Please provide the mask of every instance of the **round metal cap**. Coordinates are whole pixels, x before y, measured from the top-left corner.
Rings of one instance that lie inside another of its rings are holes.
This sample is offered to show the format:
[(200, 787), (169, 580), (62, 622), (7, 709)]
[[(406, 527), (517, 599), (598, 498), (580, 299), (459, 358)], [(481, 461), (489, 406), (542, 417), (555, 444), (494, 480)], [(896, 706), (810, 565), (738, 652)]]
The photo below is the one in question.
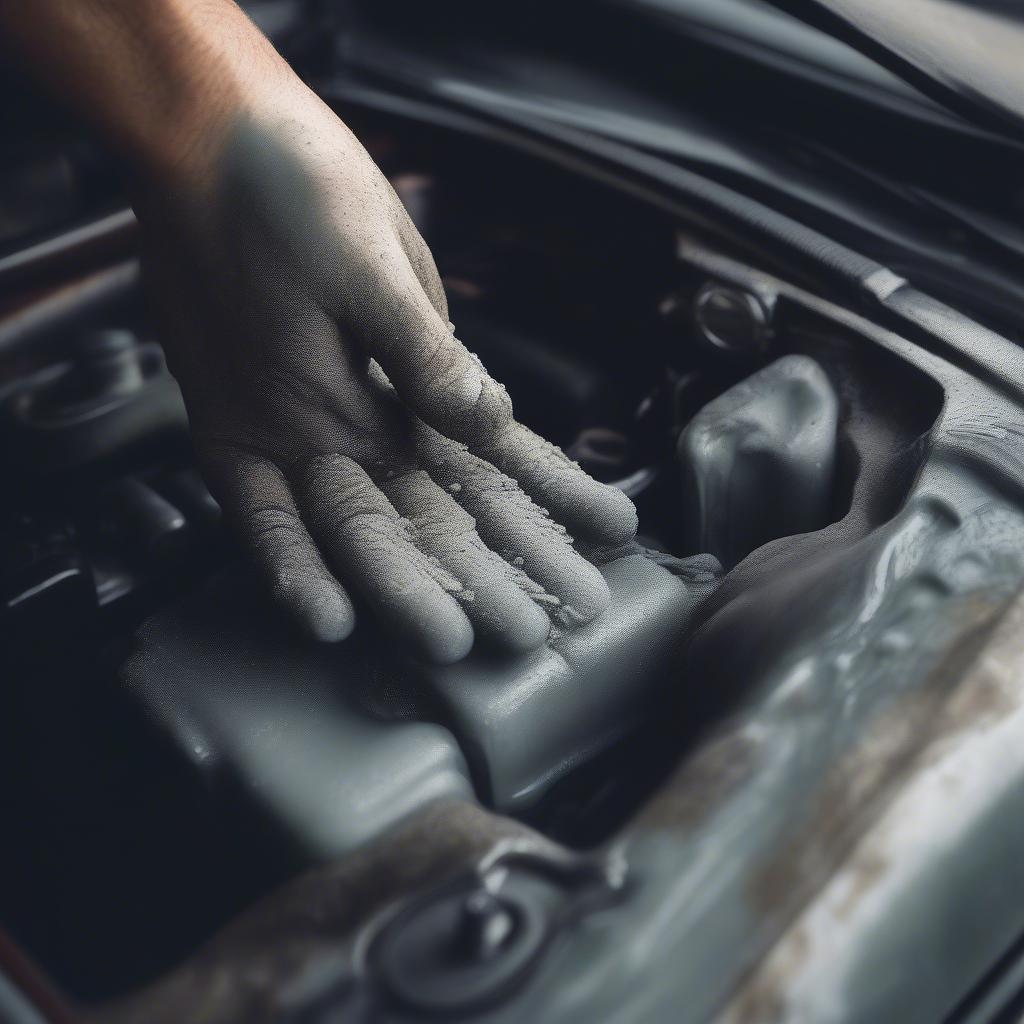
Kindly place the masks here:
[(769, 312), (759, 298), (749, 291), (716, 282), (708, 282), (701, 287), (694, 298), (694, 321), (701, 339), (713, 348), (734, 356), (754, 356), (766, 352), (771, 333)]

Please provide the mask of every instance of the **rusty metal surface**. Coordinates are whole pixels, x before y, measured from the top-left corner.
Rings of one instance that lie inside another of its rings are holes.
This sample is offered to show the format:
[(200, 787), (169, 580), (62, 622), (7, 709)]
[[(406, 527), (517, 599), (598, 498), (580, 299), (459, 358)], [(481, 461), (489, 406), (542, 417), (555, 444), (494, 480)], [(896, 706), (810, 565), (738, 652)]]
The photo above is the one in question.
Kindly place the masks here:
[(908, 779), (816, 896), (739, 991), (721, 1019), (728, 1024), (777, 1021), (929, 1021), (941, 1019), (962, 995), (962, 977), (982, 975), (993, 963), (992, 953), (1009, 947), (1018, 934), (1021, 914), (1012, 910), (1024, 878), (1024, 744), (1024, 597), (1018, 597), (960, 676), (961, 665), (941, 666), (940, 670), (960, 677), (952, 692), (931, 717), (925, 742), (906, 772)]
[(360, 928), (401, 896), (437, 885), (473, 866), (500, 846), (542, 851), (554, 848), (531, 831), (507, 819), (496, 817), (469, 803), (438, 803), (402, 826), (337, 863), (310, 871), (276, 892), (223, 930), (185, 963), (158, 983), (113, 1005), (99, 1007), (85, 1018), (93, 1024), (258, 1024), (280, 1021), (308, 992), (322, 986), (344, 989), (352, 975), (353, 942)]

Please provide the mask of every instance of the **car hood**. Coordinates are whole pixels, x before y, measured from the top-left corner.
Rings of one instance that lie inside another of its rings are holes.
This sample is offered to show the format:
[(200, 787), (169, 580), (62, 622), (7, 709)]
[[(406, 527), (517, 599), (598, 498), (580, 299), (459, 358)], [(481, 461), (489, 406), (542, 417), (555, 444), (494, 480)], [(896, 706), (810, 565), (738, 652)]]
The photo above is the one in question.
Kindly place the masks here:
[(771, 4), (852, 45), (923, 92), (966, 118), (1019, 138), (1024, 132), (1024, 22), (1012, 0), (857, 0), (770, 0)]

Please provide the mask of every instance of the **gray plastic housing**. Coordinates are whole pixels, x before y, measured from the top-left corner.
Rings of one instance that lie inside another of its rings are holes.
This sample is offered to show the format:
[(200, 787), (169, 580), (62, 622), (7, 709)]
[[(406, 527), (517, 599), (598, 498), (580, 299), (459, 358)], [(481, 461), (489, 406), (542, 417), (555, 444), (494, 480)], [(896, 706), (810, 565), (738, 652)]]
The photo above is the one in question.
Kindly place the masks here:
[(241, 799), (309, 861), (341, 857), (435, 799), (472, 797), (472, 788), (461, 750), (444, 727), (420, 721), (378, 721), (358, 700), (358, 681), (366, 673), (365, 656), (356, 646), (316, 644), (298, 636), (253, 580), (231, 571), (214, 578), (176, 604), (148, 618), (136, 636), (136, 650), (122, 669), (122, 679), (145, 713), (213, 789), (213, 798), (231, 806)]
[[(121, 670), (125, 685), (153, 724), (207, 781), (213, 799), (233, 808), (241, 799), (309, 861), (341, 857), (433, 800), (473, 798), (467, 754), (481, 798), (504, 812), (525, 808), (574, 767), (608, 746), (651, 711), (651, 693), (677, 667), (689, 615), (717, 581), (717, 562), (704, 556), (682, 562), (665, 556), (661, 563), (633, 552), (602, 567), (612, 593), (612, 606), (586, 627), (553, 634), (547, 646), (529, 656), (499, 658), (479, 650), (454, 666), (428, 666), (410, 661), (388, 668), (391, 686), (358, 637), (338, 645), (317, 644), (297, 636), (257, 585), (237, 570), (227, 571), (149, 619), (136, 636), (136, 650)], [(408, 718), (426, 708), (451, 727)]]
[(498, 659), (475, 653), (462, 662), (447, 666), (410, 665), (435, 697), (470, 762), (483, 798), (499, 812), (514, 813), (534, 803), (560, 778), (619, 739), (657, 706), (651, 702), (657, 687), (677, 671), (691, 613), (712, 588), (719, 568), (714, 559), (700, 556), (687, 560), (664, 559), (661, 565), (639, 552), (608, 563), (601, 570), (611, 589), (612, 603), (606, 612), (583, 628), (554, 633), (545, 647), (524, 658)]
[(700, 410), (680, 436), (677, 449), (682, 469), (689, 549), (714, 553), (728, 569), (769, 540), (822, 528), (828, 521), (836, 456), (839, 401), (826, 373), (814, 360), (800, 354), (781, 358), (730, 389)]

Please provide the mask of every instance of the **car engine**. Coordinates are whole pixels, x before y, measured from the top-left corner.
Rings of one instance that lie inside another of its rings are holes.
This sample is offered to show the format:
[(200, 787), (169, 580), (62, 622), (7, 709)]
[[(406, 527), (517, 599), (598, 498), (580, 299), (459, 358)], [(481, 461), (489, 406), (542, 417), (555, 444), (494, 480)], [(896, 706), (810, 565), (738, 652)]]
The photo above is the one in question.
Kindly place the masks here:
[[(0, 919), (49, 980), (43, 987), (96, 1021), (575, 1020), (812, 1019), (822, 988), (875, 977), (858, 1019), (890, 1019), (905, 997), (893, 961), (939, 962), (947, 915), (963, 930), (961, 966), (913, 998), (949, 1008), (1016, 938), (1018, 921), (997, 917), (1002, 879), (1019, 873), (1021, 752), (1010, 729), (1024, 714), (1024, 689), (997, 668), (1019, 642), (1024, 554), (1024, 465), (1019, 457), (1024, 361), (1015, 343), (927, 298), (882, 266), (834, 261), (830, 276), (718, 217), (541, 153), (536, 142), (425, 115), (338, 81), (324, 90), (382, 167), (435, 254), (460, 334), (510, 393), (519, 419), (636, 502), (641, 526), (635, 545), (588, 553), (611, 587), (612, 607), (588, 626), (558, 625), (541, 651), (514, 657), (479, 648), (457, 665), (427, 666), (396, 646), (364, 614), (350, 641), (314, 646), (279, 615), (245, 564), (193, 462), (185, 409), (142, 298), (134, 217), (108, 195), (76, 229), (46, 228), (0, 257), (5, 296), (0, 325), (0, 558), (3, 590), (0, 707)], [(959, 847), (986, 829), (980, 869)], [(1005, 784), (982, 787), (998, 762)]]

